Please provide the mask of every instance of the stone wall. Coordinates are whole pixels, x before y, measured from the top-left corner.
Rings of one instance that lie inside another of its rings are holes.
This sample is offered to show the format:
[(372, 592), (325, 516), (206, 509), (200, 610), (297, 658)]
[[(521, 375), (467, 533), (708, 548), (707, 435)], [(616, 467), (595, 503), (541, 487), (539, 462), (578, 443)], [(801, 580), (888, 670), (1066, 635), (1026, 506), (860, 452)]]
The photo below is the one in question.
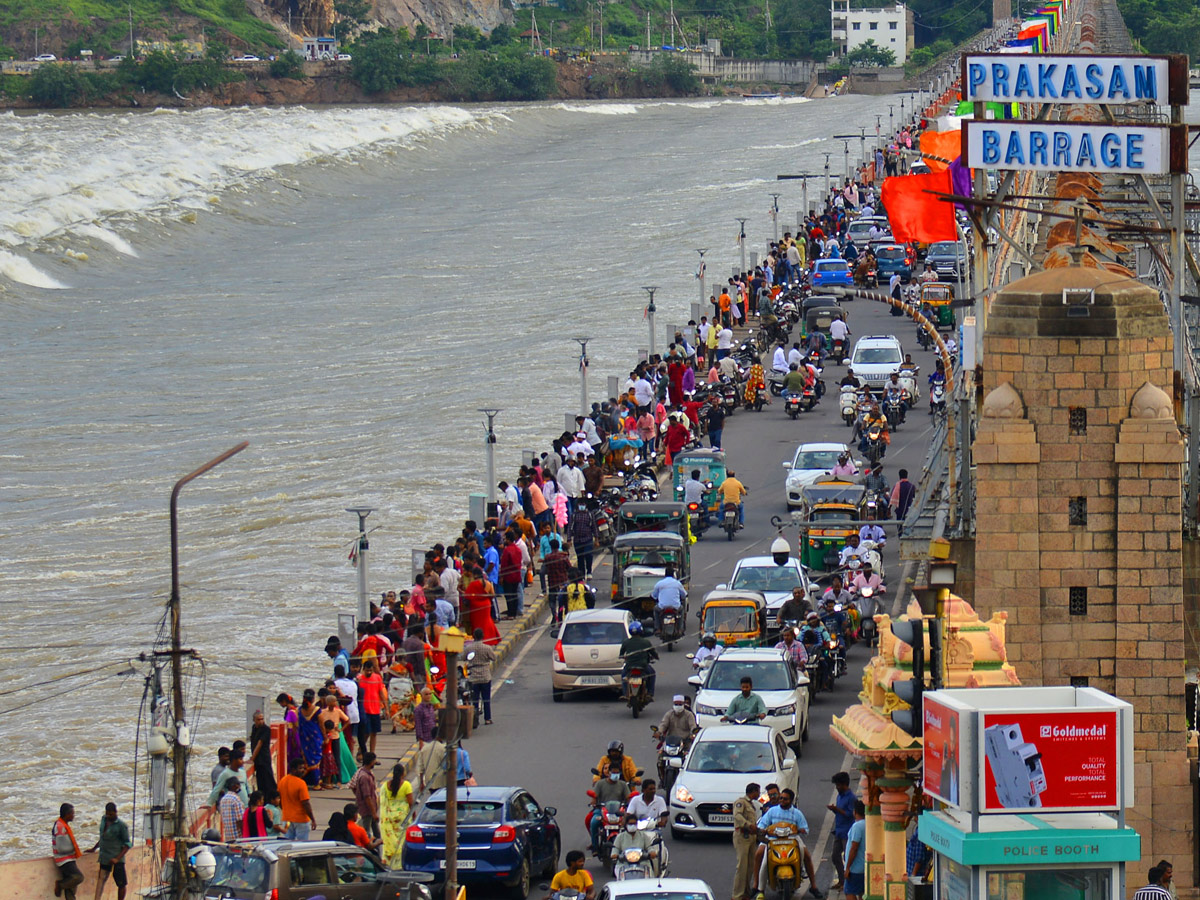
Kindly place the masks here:
[(650, 65), (661, 54), (670, 53), (694, 65), (699, 77), (741, 83), (765, 83), (774, 84), (809, 85), (815, 77), (818, 68), (816, 63), (806, 60), (762, 60), (721, 57), (709, 52), (679, 52), (655, 50), (648, 51), (638, 50), (629, 53), (631, 65)]

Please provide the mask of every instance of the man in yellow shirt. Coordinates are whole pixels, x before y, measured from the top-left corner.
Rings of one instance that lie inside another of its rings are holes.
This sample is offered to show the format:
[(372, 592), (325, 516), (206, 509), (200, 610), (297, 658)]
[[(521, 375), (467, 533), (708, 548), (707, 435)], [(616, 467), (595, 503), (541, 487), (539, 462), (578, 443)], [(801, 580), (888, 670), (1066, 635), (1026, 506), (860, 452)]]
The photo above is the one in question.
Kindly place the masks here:
[(719, 489), (724, 504), (733, 504), (738, 506), (739, 518), (739, 526), (744, 528), (744, 497), (748, 494), (748, 490), (741, 482), (737, 480), (733, 471), (729, 470), (724, 481)]
[(565, 889), (572, 889), (577, 890), (584, 894), (585, 900), (594, 900), (595, 894), (595, 886), (591, 876), (584, 867), (586, 857), (582, 851), (574, 850), (567, 853), (565, 860), (566, 868), (555, 875), (551, 883), (551, 892), (556, 893)]

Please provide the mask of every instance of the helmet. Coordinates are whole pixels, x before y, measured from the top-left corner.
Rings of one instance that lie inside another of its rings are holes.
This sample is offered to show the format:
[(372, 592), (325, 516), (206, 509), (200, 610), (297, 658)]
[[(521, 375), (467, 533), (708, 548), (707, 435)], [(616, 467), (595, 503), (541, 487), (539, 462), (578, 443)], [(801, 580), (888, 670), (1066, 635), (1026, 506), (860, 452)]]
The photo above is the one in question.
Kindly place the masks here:
[(707, 632), (702, 635), (701, 642), (703, 643), (716, 640), (715, 635), (711, 632)]
[(629, 628), (630, 634), (639, 634), (643, 631), (641, 623), (635, 620), (630, 624)]
[(609, 743), (607, 750), (610, 753), (615, 750), (619, 753), (623, 754), (623, 742), (616, 740)]

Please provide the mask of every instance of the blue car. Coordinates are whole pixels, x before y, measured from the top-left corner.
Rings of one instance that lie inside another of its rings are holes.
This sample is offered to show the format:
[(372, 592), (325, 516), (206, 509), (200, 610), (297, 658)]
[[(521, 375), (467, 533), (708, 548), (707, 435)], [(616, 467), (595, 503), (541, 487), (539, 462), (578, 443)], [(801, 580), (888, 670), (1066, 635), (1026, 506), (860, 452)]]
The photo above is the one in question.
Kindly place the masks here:
[(853, 286), (853, 275), (849, 265), (844, 259), (819, 259), (814, 262), (811, 277), (811, 284), (813, 289), (834, 285)]
[[(521, 900), (528, 896), (533, 876), (549, 878), (557, 871), (561, 845), (561, 836), (554, 807), (542, 807), (527, 790), (519, 787), (459, 787), (457, 811), (459, 841), (457, 879), (460, 884), (499, 883), (509, 888), (512, 896)], [(432, 794), (408, 829), (402, 855), (403, 870), (431, 873), (439, 881), (444, 879), (446, 795), (444, 789)]]

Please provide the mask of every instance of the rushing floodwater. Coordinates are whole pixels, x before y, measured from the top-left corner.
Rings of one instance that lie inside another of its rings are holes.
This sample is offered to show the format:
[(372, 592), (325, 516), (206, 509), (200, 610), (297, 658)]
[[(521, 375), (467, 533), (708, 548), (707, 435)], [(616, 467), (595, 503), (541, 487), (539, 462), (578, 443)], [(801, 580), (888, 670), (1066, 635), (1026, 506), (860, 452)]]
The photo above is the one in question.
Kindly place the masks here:
[[(712, 101), (421, 108), (394, 107), (1, 116), (0, 346), (5, 364), (0, 396), (0, 611), (6, 622), (0, 704), (0, 858), (40, 853), (59, 802), (70, 798), (92, 824), (107, 798), (129, 811), (141, 677), (113, 677), (152, 642), (169, 587), (167, 500), (174, 480), (244, 438), (251, 448), (185, 489), (181, 506), (181, 553), (186, 639), (208, 662), (207, 696), (196, 736), (202, 779), (213, 747), (241, 735), (243, 693), (294, 692), (326, 672), (322, 641), (354, 603), (355, 574), (346, 562), (355, 522), (342, 508), (364, 500), (372, 503), (371, 589), (405, 586), (411, 551), (458, 532), (469, 492), (482, 490), (482, 407), (500, 405), (498, 472), (509, 473), (525, 447), (542, 447), (578, 402), (577, 335), (589, 334), (593, 399), (602, 399), (605, 375), (624, 373), (645, 337), (643, 284), (658, 284), (659, 322), (684, 322), (697, 293), (695, 248), (708, 246), (709, 278), (725, 276), (737, 258), (735, 215), (748, 217), (749, 248), (770, 239), (769, 191), (782, 190), (781, 226), (795, 225), (800, 182), (776, 183), (776, 173), (823, 171), (826, 151), (840, 176), (843, 145), (829, 136), (869, 125), (892, 98), (848, 97), (817, 101)], [(51, 683), (64, 674), (98, 667), (97, 673)]]

